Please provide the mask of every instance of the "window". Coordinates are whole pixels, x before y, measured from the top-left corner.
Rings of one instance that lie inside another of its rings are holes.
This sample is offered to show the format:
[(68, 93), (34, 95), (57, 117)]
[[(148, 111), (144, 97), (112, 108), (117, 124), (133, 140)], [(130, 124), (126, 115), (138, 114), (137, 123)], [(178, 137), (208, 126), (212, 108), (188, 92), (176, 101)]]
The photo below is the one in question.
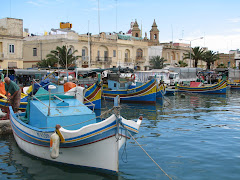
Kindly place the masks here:
[(116, 57), (116, 50), (113, 50), (113, 57)]
[(98, 51), (97, 54), (98, 57), (100, 57), (100, 51)]
[(33, 56), (37, 56), (37, 48), (33, 48)]
[(9, 53), (14, 53), (14, 45), (10, 44), (9, 47)]
[(142, 58), (143, 57), (143, 53), (142, 49), (137, 49), (137, 58)]
[(154, 34), (154, 40), (158, 39), (157, 38), (157, 34)]
[(86, 52), (85, 49), (82, 49), (82, 56), (85, 57), (86, 56)]

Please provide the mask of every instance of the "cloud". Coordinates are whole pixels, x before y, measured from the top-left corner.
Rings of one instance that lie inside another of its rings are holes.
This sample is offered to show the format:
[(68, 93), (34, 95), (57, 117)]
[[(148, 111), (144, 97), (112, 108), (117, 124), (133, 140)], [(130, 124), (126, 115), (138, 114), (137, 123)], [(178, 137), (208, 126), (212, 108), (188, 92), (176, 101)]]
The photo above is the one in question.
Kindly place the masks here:
[(205, 37), (205, 43), (204, 43), (206, 47), (208, 47), (209, 50), (217, 51), (221, 53), (229, 53), (229, 50), (238, 49), (239, 49), (240, 39), (240, 33), (233, 35), (209, 35)]
[(227, 20), (232, 23), (236, 23), (240, 22), (240, 17), (236, 17), (238, 18), (233, 18)]
[(37, 2), (31, 1), (26, 2), (29, 4), (31, 4), (35, 6), (41, 6), (41, 4)]

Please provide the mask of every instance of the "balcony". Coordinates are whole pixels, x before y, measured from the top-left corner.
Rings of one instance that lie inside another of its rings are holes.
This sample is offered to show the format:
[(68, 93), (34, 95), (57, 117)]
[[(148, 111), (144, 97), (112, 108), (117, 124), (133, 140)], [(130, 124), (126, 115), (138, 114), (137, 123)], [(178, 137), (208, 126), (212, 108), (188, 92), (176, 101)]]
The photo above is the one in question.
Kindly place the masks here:
[(146, 61), (146, 57), (142, 56), (136, 56), (136, 63), (144, 63)]
[(112, 57), (96, 57), (96, 63), (111, 63), (112, 61)]

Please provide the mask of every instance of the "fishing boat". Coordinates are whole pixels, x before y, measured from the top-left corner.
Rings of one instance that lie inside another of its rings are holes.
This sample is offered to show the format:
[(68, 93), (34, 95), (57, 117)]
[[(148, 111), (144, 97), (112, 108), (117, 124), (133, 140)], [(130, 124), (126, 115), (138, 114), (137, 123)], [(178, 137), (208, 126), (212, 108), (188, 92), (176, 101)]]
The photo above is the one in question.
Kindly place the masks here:
[(232, 89), (240, 89), (240, 83), (237, 83), (231, 82), (227, 84), (229, 85), (228, 86)]
[(198, 87), (183, 86), (179, 85), (177, 87), (178, 92), (185, 92), (198, 93), (215, 94), (226, 94), (226, 83), (227, 85), (226, 81), (222, 81), (224, 80), (220, 81), (219, 83), (211, 85), (206, 85)]
[[(10, 103), (8, 100), (8, 98), (4, 95), (6, 94), (4, 82), (0, 82), (0, 108), (6, 112), (10, 111), (9, 110), (8, 108)], [(25, 110), (27, 105), (27, 98), (25, 94), (21, 93), (21, 98), (20, 105), (19, 109), (21, 110)]]
[(163, 98), (163, 97), (166, 93), (166, 88), (164, 84), (159, 83), (157, 86), (157, 93), (156, 94), (157, 98)]
[[(49, 93), (49, 95), (43, 95), (40, 93), (32, 96), (29, 101), (27, 109), (25, 113), (14, 113), (11, 106), (10, 109), (10, 119), (14, 137), (19, 147), (24, 151), (36, 157), (54, 162), (90, 168), (95, 168), (98, 170), (105, 170), (114, 172), (118, 172), (119, 151), (123, 144), (133, 135), (137, 133), (141, 125), (142, 117), (141, 117), (136, 121), (126, 119), (121, 116), (119, 111), (118, 99), (115, 97), (114, 107), (107, 112), (115, 112), (107, 118), (99, 122), (97, 120), (95, 113), (73, 96), (65, 95), (57, 95)], [(50, 90), (54, 88), (50, 86)]]
[(169, 88), (171, 87), (167, 87), (165, 90), (166, 93), (164, 94), (167, 96), (171, 96), (175, 95), (175, 94), (178, 90), (174, 88), (176, 87)]
[(119, 96), (121, 100), (122, 101), (129, 102), (133, 102), (152, 103), (156, 103), (156, 94), (157, 90), (156, 83), (155, 79), (150, 80), (147, 82), (143, 84), (144, 83), (138, 83), (137, 81), (136, 85), (132, 85), (132, 83), (131, 81), (111, 80), (109, 78), (108, 83), (108, 85), (105, 85), (103, 89), (103, 98), (108, 100), (112, 100), (117, 96)]

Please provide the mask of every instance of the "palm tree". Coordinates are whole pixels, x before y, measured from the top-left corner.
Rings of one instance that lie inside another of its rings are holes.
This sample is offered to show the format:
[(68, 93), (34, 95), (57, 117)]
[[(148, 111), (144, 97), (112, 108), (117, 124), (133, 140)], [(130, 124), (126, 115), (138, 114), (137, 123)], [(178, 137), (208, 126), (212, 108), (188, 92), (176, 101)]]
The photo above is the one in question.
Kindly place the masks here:
[(162, 56), (162, 58), (159, 56), (155, 56), (151, 58), (150, 61), (151, 67), (154, 69), (162, 69), (168, 65), (163, 63), (167, 61), (168, 60), (165, 60)]
[(204, 59), (203, 59), (207, 64), (207, 69), (210, 70), (211, 63), (212, 65), (216, 60), (220, 59), (218, 54), (215, 54), (217, 53), (210, 50), (208, 52), (207, 50), (204, 54)]
[(49, 67), (49, 66), (53, 67), (56, 63), (57, 61), (52, 60), (48, 59), (43, 59), (43, 60), (37, 63), (38, 67)]
[[(185, 54), (184, 53), (184, 58), (182, 59), (191, 59), (189, 60), (193, 59), (194, 61), (194, 67), (197, 67), (198, 63), (198, 60), (203, 60), (204, 50), (204, 49), (199, 47), (195, 47), (191, 49), (191, 52)], [(191, 56), (190, 54), (191, 53)]]
[[(57, 46), (56, 49), (51, 51), (50, 54), (47, 54), (47, 60), (44, 61), (46, 61), (50, 64), (52, 64), (52, 66), (58, 62), (61, 67), (67, 67), (70, 63), (71, 65), (73, 61), (78, 59), (78, 58), (82, 56), (74, 56), (74, 53), (79, 52), (76, 50), (72, 51), (73, 48), (66, 49), (68, 48), (65, 45), (61, 47)], [(40, 62), (39, 64), (45, 65), (47, 63), (45, 62)], [(67, 65), (66, 62), (66, 55), (67, 57)]]
[(187, 67), (189, 65), (183, 61), (185, 60), (181, 60), (179, 61), (178, 62), (180, 67)]

